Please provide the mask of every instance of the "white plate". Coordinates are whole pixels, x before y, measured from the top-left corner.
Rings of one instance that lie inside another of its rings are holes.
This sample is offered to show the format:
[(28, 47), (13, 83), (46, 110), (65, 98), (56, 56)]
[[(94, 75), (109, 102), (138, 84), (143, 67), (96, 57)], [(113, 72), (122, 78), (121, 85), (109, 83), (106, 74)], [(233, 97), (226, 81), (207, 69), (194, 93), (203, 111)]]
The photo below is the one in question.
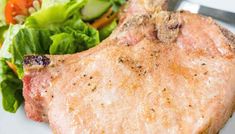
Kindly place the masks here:
[[(0, 134), (51, 134), (52, 132), (48, 126), (48, 125), (44, 123), (40, 123), (32, 121), (26, 118), (22, 105), (20, 108), (17, 112), (16, 114), (11, 114), (4, 111), (3, 110), (1, 106), (1, 104), (0, 107)], [(235, 1), (231, 0), (222, 0), (224, 1), (218, 0), (192, 0), (190, 1), (198, 2), (203, 3), (201, 4), (212, 6), (210, 7), (215, 7), (226, 10), (235, 12), (235, 7), (234, 9)], [(224, 129), (221, 130), (220, 134), (231, 134), (235, 132), (235, 127), (233, 127), (235, 124), (235, 115), (231, 118), (224, 128)], [(222, 26), (223, 25), (235, 33), (235, 27), (221, 22)], [(0, 97), (0, 105), (2, 102), (1, 101), (1, 95)]]

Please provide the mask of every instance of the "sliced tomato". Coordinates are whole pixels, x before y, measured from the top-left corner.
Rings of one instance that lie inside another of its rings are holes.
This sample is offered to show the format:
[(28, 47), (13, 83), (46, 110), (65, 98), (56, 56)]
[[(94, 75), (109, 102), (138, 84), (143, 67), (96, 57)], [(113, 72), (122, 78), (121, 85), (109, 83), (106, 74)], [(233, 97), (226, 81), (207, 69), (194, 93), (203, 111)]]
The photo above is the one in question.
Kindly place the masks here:
[[(29, 16), (28, 8), (33, 7), (33, 1), (35, 0), (9, 0), (6, 5), (5, 10), (5, 15), (6, 21), (8, 24), (13, 23), (11, 24), (16, 24), (17, 22), (14, 17), (18, 15)], [(41, 3), (41, 0), (39, 0), (39, 3)]]

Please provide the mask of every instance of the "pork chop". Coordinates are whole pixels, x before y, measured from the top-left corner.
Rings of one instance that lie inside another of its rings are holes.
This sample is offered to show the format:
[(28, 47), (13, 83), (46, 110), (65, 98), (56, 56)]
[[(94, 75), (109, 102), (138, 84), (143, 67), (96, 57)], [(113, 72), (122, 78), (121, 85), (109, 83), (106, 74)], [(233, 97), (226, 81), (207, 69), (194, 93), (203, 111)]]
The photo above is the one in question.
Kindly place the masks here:
[(87, 133), (104, 133), (108, 134), (123, 133), (127, 134), (131, 133), (166, 134), (199, 134), (204, 133), (213, 134), (217, 134), (232, 114), (235, 103), (235, 53), (234, 46), (235, 42), (233, 34), (217, 25), (212, 19), (183, 11), (174, 13), (163, 11), (162, 12), (153, 14), (144, 14), (129, 16), (124, 21), (111, 36), (96, 47), (83, 52), (71, 55), (51, 56), (52, 55), (38, 56), (26, 56), (24, 60), (24, 69), (25, 73), (23, 94), (25, 99), (25, 110), (28, 117), (36, 121), (40, 121), (49, 122), (52, 129), (56, 134)]

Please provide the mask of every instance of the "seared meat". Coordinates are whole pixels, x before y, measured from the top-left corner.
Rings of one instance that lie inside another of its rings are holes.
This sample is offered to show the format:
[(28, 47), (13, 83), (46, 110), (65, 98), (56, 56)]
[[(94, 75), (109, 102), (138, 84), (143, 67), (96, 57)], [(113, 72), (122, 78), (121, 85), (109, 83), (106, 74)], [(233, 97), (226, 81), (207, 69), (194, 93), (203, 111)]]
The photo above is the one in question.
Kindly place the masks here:
[(167, 10), (167, 1), (169, 0), (129, 0), (125, 5), (121, 11), (120, 15), (119, 16), (119, 22), (123, 22), (125, 19), (130, 17), (134, 15), (147, 14), (151, 15), (152, 14), (156, 13), (163, 10)]
[(109, 134), (116, 133), (137, 133), (162, 134), (166, 133), (173, 134), (198, 134), (202, 133), (215, 134), (220, 130), (231, 115), (235, 104), (235, 65), (234, 36), (230, 33), (219, 26), (210, 18), (202, 17), (198, 15), (185, 12), (180, 12), (172, 13), (163, 11), (159, 13), (149, 15), (148, 13), (144, 14), (129, 16), (124, 21), (111, 36), (96, 47), (87, 51), (71, 55), (55, 56), (26, 56), (24, 63), (25, 76), (24, 77), (24, 88), (23, 92), (25, 100), (25, 110), (28, 117), (34, 120), (48, 122), (55, 133), (61, 134), (82, 133), (105, 133)]

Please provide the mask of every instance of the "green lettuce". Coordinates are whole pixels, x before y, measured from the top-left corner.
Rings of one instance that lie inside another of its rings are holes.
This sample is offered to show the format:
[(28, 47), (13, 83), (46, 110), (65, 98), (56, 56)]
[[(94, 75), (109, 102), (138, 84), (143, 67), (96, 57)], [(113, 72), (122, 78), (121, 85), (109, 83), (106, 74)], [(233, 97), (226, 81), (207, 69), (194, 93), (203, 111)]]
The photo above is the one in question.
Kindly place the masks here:
[(8, 26), (4, 26), (0, 27), (0, 46), (1, 48), (1, 44), (2, 44), (4, 40), (4, 36), (8, 28)]
[(5, 18), (5, 13), (4, 15), (5, 11), (4, 13), (6, 2), (7, 4), (7, 0), (0, 0), (0, 27), (5, 26), (6, 25)]
[(93, 47), (99, 43), (99, 34), (97, 30), (86, 25), (81, 19), (77, 18), (78, 19), (73, 19), (69, 20), (63, 24), (61, 24), (61, 27), (57, 27), (54, 29), (44, 29), (30, 28), (26, 27), (19, 30), (17, 34), (13, 37), (11, 44), (9, 48), (9, 52), (11, 53), (11, 62), (16, 65), (19, 78), (22, 78), (23, 74), (23, 67), (22, 62), (25, 55), (34, 54), (71, 54), (77, 52), (78, 52), (89, 49), (89, 48)]
[(48, 8), (43, 9), (35, 13), (26, 19), (25, 25), (26, 27), (37, 28), (53, 28), (61, 24), (67, 20), (68, 18), (72, 16), (76, 13), (78, 13), (79, 9), (85, 5), (85, 0), (80, 0), (79, 2), (73, 1), (66, 3), (57, 3), (53, 5), (55, 6), (51, 6)]
[[(95, 29), (89, 26), (80, 19), (79, 15), (75, 14), (71, 18), (70, 15), (65, 15), (61, 14), (61, 16), (57, 14), (55, 20), (49, 18), (45, 21), (45, 16), (49, 16), (53, 14), (51, 9), (62, 9), (58, 12), (72, 12), (76, 13), (71, 9), (76, 10), (81, 9), (80, 4), (82, 3), (78, 3), (79, 6), (73, 1), (68, 3), (60, 4), (50, 7), (44, 10), (43, 9), (33, 15), (26, 20), (26, 24), (24, 26), (18, 25), (14, 25), (10, 26), (8, 33), (2, 48), (0, 56), (10, 60), (14, 65), (16, 65), (18, 77), (21, 79), (24, 75), (22, 62), (25, 55), (36, 54), (69, 54), (82, 51), (93, 47), (99, 43), (99, 32)], [(75, 7), (75, 4), (77, 8), (70, 8)], [(67, 6), (70, 5), (71, 7)], [(40, 20), (40, 22), (37, 21)]]
[(12, 39), (15, 37), (19, 30), (23, 28), (23, 26), (21, 25), (10, 25), (9, 29), (7, 30), (6, 35), (4, 39), (4, 41), (1, 49), (0, 50), (0, 58), (4, 58), (9, 59), (13, 56), (12, 55), (9, 51), (9, 49), (12, 44)]
[(59, 34), (53, 35), (51, 38), (53, 42), (51, 46), (50, 47), (50, 54), (71, 54), (76, 52), (78, 48), (78, 46), (79, 45), (75, 44), (75, 40), (74, 38), (71, 34), (65, 33), (61, 33)]
[(95, 29), (89, 26), (81, 20), (78, 16), (73, 16), (75, 17), (71, 19), (64, 23), (63, 30), (64, 31), (73, 35), (76, 40), (76, 42), (79, 46), (78, 52), (89, 49), (89, 48), (93, 47), (99, 43), (100, 42), (99, 37), (99, 32)]
[(8, 66), (5, 59), (1, 58), (0, 61), (0, 90), (2, 94), (2, 103), (4, 110), (8, 111), (9, 112), (15, 113), (18, 108), (22, 102), (23, 101), (22, 92), (22, 81), (18, 79), (18, 78), (14, 73)]
[(79, 18), (76, 17), (64, 23), (64, 25), (59, 29), (63, 32), (52, 36), (51, 39), (53, 40), (53, 44), (50, 47), (50, 54), (69, 54), (73, 53), (78, 52), (89, 49), (89, 48), (93, 47), (99, 43), (99, 32), (95, 29), (89, 26), (85, 23)]
[(23, 64), (22, 66), (23, 59), (25, 55), (34, 54), (48, 54), (49, 49), (52, 42), (52, 41), (50, 38), (50, 36), (54, 34), (54, 32), (49, 30), (43, 29), (39, 30), (31, 28), (23, 28), (18, 31), (18, 32), (13, 38), (11, 43), (12, 43), (9, 48), (9, 52), (11, 53), (12, 57), (11, 56), (11, 61), (17, 68), (17, 73), (20, 79), (23, 75)]
[[(18, 93), (21, 95), (22, 90), (22, 83), (20, 79), (22, 79), (24, 73), (23, 68), (23, 59), (25, 55), (36, 54), (69, 54), (86, 50), (96, 45), (100, 42), (99, 37), (99, 32), (85, 23), (81, 20), (79, 12), (85, 1), (86, 0), (79, 0), (75, 1), (71, 1), (67, 3), (59, 3), (44, 9), (42, 9), (35, 13), (31, 16), (27, 18), (24, 25), (11, 25), (8, 30), (4, 41), (3, 46), (0, 51), (1, 64), (0, 67), (1, 71), (0, 78), (1, 89), (4, 101), (4, 109), (10, 112), (15, 112), (19, 106), (22, 100)], [(17, 75), (14, 74), (6, 64), (5, 60), (7, 60), (16, 66)]]

